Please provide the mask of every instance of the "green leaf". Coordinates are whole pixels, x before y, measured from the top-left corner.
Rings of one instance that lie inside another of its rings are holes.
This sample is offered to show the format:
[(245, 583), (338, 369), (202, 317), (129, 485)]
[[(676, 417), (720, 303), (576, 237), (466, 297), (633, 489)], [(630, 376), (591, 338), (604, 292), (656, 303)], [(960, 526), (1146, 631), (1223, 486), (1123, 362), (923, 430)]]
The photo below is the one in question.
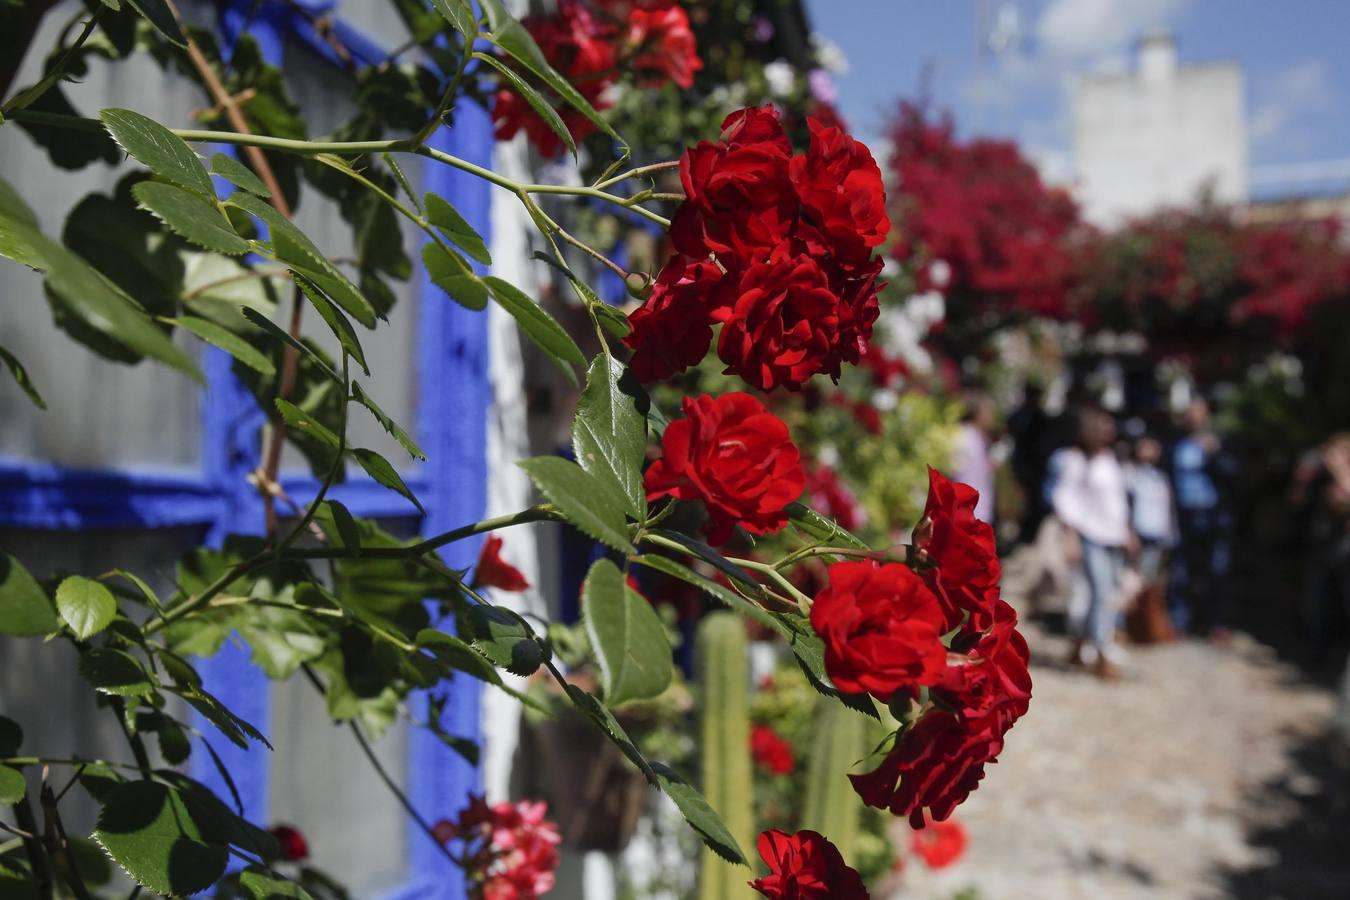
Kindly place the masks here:
[(302, 431), (316, 438), (335, 450), (341, 448), (341, 441), (339, 436), (295, 405), (285, 400), (277, 398), (275, 404), (287, 428)]
[(41, 409), (46, 409), (46, 403), (32, 382), (26, 370), (19, 360), (4, 348), (0, 346), (0, 362), (11, 374), (20, 388), (29, 398), (32, 403)]
[(183, 238), (206, 249), (228, 255), (240, 255), (249, 252), (250, 244), (234, 232), (217, 206), (204, 200), (198, 195), (170, 184), (154, 181), (143, 181), (133, 186), (132, 193), (140, 207), (148, 211)]
[(229, 849), (225, 843), (208, 837), (214, 829), (198, 808), (179, 790), (158, 782), (134, 781), (121, 785), (110, 793), (100, 813), (94, 838), (117, 863), (139, 884), (160, 894), (186, 895), (207, 889), (225, 872)]
[(125, 651), (113, 648), (96, 648), (85, 653), (80, 657), (79, 668), (81, 676), (99, 692), (119, 696), (148, 696), (156, 692), (156, 683), (136, 659)]
[(551, 104), (532, 86), (517, 73), (495, 56), (480, 52), (474, 52), (473, 58), (482, 61), (498, 71), (511, 85), (513, 90), (524, 98), (537, 115), (546, 123), (563, 142), (573, 156), (577, 153), (575, 141), (566, 125)]
[(22, 744), (23, 734), (21, 726), (13, 720), (4, 716), (0, 716), (0, 757), (9, 757), (17, 755), (18, 751)]
[(574, 706), (595, 723), (625, 755), (632, 762), (639, 768), (651, 783), (657, 783), (657, 776), (652, 764), (648, 762), (613, 714), (595, 697), (575, 684), (568, 684), (565, 689)]
[(260, 219), (267, 225), (276, 257), (313, 280), (331, 298), (365, 327), (373, 329), (376, 317), (374, 307), (301, 230), (283, 216), (268, 202), (246, 192), (235, 192), (226, 202)]
[(432, 5), (460, 34), (465, 40), (466, 46), (471, 45), (478, 32), (478, 22), (469, 3), (465, 0), (432, 0)]
[(828, 518), (799, 502), (793, 502), (786, 508), (790, 519), (804, 532), (814, 538), (835, 546), (844, 546), (867, 551), (870, 546)]
[(264, 314), (250, 307), (243, 307), (240, 312), (248, 321), (260, 328), (272, 337), (290, 346), (300, 352), (303, 356), (308, 357), (313, 364), (328, 377), (339, 385), (343, 383), (340, 375), (322, 358), (304, 343), (294, 338)]
[(551, 315), (515, 286), (500, 278), (488, 275), (483, 280), (494, 298), (516, 321), (522, 332), (556, 362), (574, 386), (577, 382), (572, 365), (586, 365), (586, 358), (573, 340)]
[(117, 613), (117, 602), (111, 592), (99, 582), (79, 576), (70, 576), (63, 580), (57, 588), (55, 598), (58, 611), (77, 639), (85, 640), (102, 631), (112, 622)]
[(210, 171), (232, 183), (237, 187), (265, 199), (271, 197), (271, 192), (259, 177), (247, 166), (233, 157), (223, 153), (217, 153), (212, 157)]
[(423, 245), (421, 253), (428, 276), (435, 285), (440, 288), (456, 302), (469, 309), (479, 311), (486, 307), (489, 295), (488, 290), (482, 279), (468, 270), (468, 263), (456, 254), (452, 257), (453, 249), (432, 242)]
[(573, 428), (573, 446), (576, 459), (583, 469), (600, 479), (617, 485), (626, 499), (626, 512), (641, 521), (645, 519), (647, 507), (642, 471), (646, 444), (645, 418), (634, 395), (640, 388), (631, 377), (626, 377), (626, 368), (607, 354), (596, 355), (590, 364), (586, 386), (579, 400)]
[(365, 407), (388, 433), (413, 457), (423, 461), (427, 459), (425, 454), (408, 433), (385, 413), (361, 387), (354, 381), (351, 386), (353, 399)]
[(13, 556), (0, 552), (0, 635), (15, 637), (30, 637), (50, 634), (59, 630), (61, 623), (54, 605), (37, 581)]
[(628, 537), (624, 514), (627, 502), (614, 485), (593, 476), (571, 461), (558, 457), (536, 457), (519, 463), (542, 493), (564, 514), (569, 522), (590, 536), (621, 552), (632, 553), (635, 549)]
[(204, 199), (215, 200), (214, 188), (207, 171), (194, 151), (166, 127), (139, 113), (125, 109), (110, 108), (100, 111), (100, 119), (115, 141), (129, 154), (161, 178), (199, 195)]
[(0, 805), (10, 805), (20, 802), (26, 794), (26, 781), (22, 772), (18, 769), (0, 764)]
[(736, 841), (718, 815), (696, 789), (671, 769), (660, 763), (653, 765), (658, 785), (677, 806), (686, 820), (708, 848), (732, 864), (746, 865), (746, 859)]
[(352, 325), (309, 277), (296, 273), (295, 282), (305, 296), (319, 313), (321, 317), (338, 340), (343, 349), (352, 357), (366, 374), (370, 373), (359, 339)]
[(418, 631), (415, 640), (419, 648), (427, 650), (433, 657), (452, 669), (464, 672), (478, 679), (495, 684), (501, 684), (500, 676), (483, 654), (477, 651), (466, 641), (454, 635), (436, 629), (429, 628)]
[(760, 591), (760, 585), (746, 570), (730, 561), (717, 550), (702, 542), (682, 533), (671, 530), (657, 528), (652, 532), (682, 545), (729, 577), (756, 592)]
[(506, 9), (500, 0), (480, 0), (480, 4), (486, 15), (491, 30), (488, 36), (491, 41), (541, 79), (565, 101), (589, 120), (599, 129), (622, 145), (625, 158), (628, 154), (627, 145), (609, 123), (597, 112), (589, 101), (562, 75), (551, 66), (531, 35)]
[(424, 196), (424, 203), (428, 222), (439, 230), (443, 236), (458, 246), (473, 259), (484, 265), (491, 265), (491, 255), (482, 237), (450, 203), (435, 193), (427, 192)]
[(186, 733), (180, 725), (167, 716), (161, 716), (155, 730), (161, 755), (166, 763), (172, 766), (180, 765), (189, 758), (191, 751), (191, 745)]
[(199, 712), (233, 743), (243, 749), (249, 749), (248, 738), (259, 742), (271, 749), (271, 745), (257, 728), (228, 709), (216, 697), (197, 687), (178, 686), (169, 690), (185, 700)]
[(229, 330), (210, 320), (193, 316), (184, 316), (173, 320), (174, 324), (182, 327), (207, 343), (227, 352), (242, 364), (266, 376), (271, 376), (277, 373), (272, 361), (245, 340)]
[[(200, 382), (205, 381), (192, 359), (149, 319), (144, 310), (79, 256), (44, 235), (26, 222), (21, 209), (17, 215), (0, 208), (0, 255), (47, 273), (46, 286), (59, 323), (84, 343), (89, 343), (86, 334), (102, 338), (125, 350), (131, 357), (150, 356), (182, 371)], [(105, 352), (105, 348), (90, 343), (96, 351)], [(79, 325), (79, 334), (71, 327)]]
[(164, 0), (125, 0), (135, 9), (165, 38), (179, 47), (186, 48), (186, 41), (170, 9)]
[(493, 664), (521, 676), (531, 675), (545, 660), (545, 650), (536, 639), (532, 630), (521, 616), (503, 607), (475, 605), (468, 610), (466, 618), (468, 635), (477, 649)]
[(348, 509), (338, 501), (329, 499), (324, 501), (323, 505), (327, 510), (341, 539), (342, 545), (345, 549), (353, 550), (359, 554), (361, 546), (360, 531), (355, 520)]
[(626, 584), (624, 575), (612, 561), (602, 558), (593, 565), (583, 585), (582, 606), (586, 630), (600, 665), (606, 704), (613, 707), (628, 701), (656, 697), (669, 686), (673, 673), (672, 656), (664, 625), (645, 598)]
[(299, 884), (276, 875), (261, 867), (252, 864), (238, 874), (237, 885), (241, 897), (253, 900), (312, 900), (311, 895)]
[(371, 478), (381, 485), (394, 491), (410, 501), (420, 511), (425, 513), (425, 509), (391, 464), (382, 456), (374, 451), (367, 449), (357, 448), (350, 451), (351, 454)]

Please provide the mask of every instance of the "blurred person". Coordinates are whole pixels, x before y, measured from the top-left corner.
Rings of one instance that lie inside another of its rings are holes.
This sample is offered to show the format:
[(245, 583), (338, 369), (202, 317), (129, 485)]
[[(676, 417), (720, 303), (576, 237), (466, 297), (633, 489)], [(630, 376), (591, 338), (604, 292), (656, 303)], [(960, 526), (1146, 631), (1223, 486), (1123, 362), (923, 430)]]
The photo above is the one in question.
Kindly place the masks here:
[(1125, 465), (1125, 479), (1130, 511), (1131, 528), (1137, 540), (1137, 552), (1131, 566), (1138, 577), (1138, 584), (1127, 599), (1127, 630), (1132, 640), (1138, 643), (1153, 643), (1170, 639), (1173, 635), (1163, 590), (1164, 561), (1168, 552), (1175, 546), (1177, 539), (1173, 492), (1167, 474), (1160, 466), (1164, 450), (1158, 440), (1145, 434), (1134, 441), (1130, 462)]
[(1011, 471), (1023, 493), (1023, 511), (1019, 529), (1019, 540), (1025, 544), (1035, 540), (1042, 521), (1049, 511), (1049, 505), (1044, 496), (1043, 485), (1046, 479), (1050, 453), (1049, 440), (1053, 420), (1043, 408), (1044, 388), (1035, 382), (1025, 385), (1022, 403), (1010, 415), (1007, 422), (1007, 431), (1013, 442), (1011, 457)]
[(1321, 662), (1333, 650), (1337, 630), (1343, 636), (1350, 619), (1350, 433), (1340, 433), (1302, 456), (1294, 474), (1289, 500), (1300, 512), (1304, 560), (1298, 612), (1299, 624), (1305, 635), (1311, 639), (1314, 659)]
[(1115, 641), (1117, 617), (1116, 600), (1126, 551), (1133, 546), (1124, 472), (1113, 450), (1116, 429), (1113, 419), (1099, 407), (1085, 407), (1079, 412), (1077, 444), (1065, 451), (1053, 496), (1053, 512), (1071, 533), (1068, 557), (1075, 562), (1086, 588), (1085, 604), (1071, 604), (1069, 626), (1073, 644), (1070, 663), (1091, 665), (1098, 676), (1108, 681), (1118, 677), (1122, 654)]
[(1229, 605), (1227, 577), (1231, 561), (1232, 516), (1227, 499), (1234, 466), (1218, 435), (1211, 429), (1209, 404), (1202, 398), (1196, 398), (1184, 410), (1181, 421), (1183, 433), (1171, 450), (1171, 471), (1177, 511), (1178, 551), (1173, 558), (1170, 609), (1173, 626), (1180, 631), (1207, 631), (1212, 639), (1222, 642), (1228, 640), (1228, 611)]
[(995, 481), (994, 466), (990, 451), (990, 446), (996, 422), (996, 412), (992, 399), (983, 393), (973, 392), (965, 397), (965, 409), (955, 443), (952, 468), (955, 480), (968, 484), (978, 491), (979, 496), (975, 509), (975, 517), (993, 526), (995, 515)]

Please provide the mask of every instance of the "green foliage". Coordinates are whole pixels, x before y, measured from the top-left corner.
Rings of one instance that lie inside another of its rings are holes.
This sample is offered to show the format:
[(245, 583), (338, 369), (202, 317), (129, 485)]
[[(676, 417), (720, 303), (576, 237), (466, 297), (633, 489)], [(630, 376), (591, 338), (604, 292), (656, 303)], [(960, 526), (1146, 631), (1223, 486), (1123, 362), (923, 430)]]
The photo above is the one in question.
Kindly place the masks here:
[(111, 624), (117, 613), (117, 603), (111, 592), (99, 582), (78, 576), (71, 576), (62, 581), (56, 590), (55, 599), (58, 611), (62, 619), (78, 640), (85, 640), (95, 635)]
[(60, 627), (60, 621), (52, 600), (33, 577), (18, 560), (6, 553), (0, 552), (0, 634), (13, 637), (28, 637), (44, 635), (54, 632)]
[(630, 701), (657, 697), (670, 685), (673, 673), (672, 659), (664, 625), (645, 598), (625, 582), (624, 574), (608, 559), (600, 559), (594, 563), (583, 584), (582, 605), (586, 630), (600, 666), (605, 701), (611, 708)]
[[(707, 615), (699, 624), (695, 647), (701, 698), (700, 744), (703, 788), (712, 805), (725, 816), (733, 846), (754, 846), (753, 802), (750, 752), (748, 644), (744, 623), (732, 613), (718, 612)], [(704, 854), (700, 872), (699, 897), (703, 900), (730, 900), (744, 896), (745, 873), (727, 866), (721, 861), (744, 862), (743, 854), (732, 857), (712, 849)]]
[(624, 512), (628, 502), (612, 483), (601, 480), (574, 463), (558, 457), (537, 457), (520, 463), (542, 494), (561, 510), (571, 523), (585, 533), (621, 552), (635, 552), (625, 525)]
[(626, 368), (605, 353), (592, 360), (584, 390), (579, 401), (573, 428), (573, 449), (578, 463), (590, 474), (620, 486), (626, 499), (626, 513), (640, 520), (645, 519), (647, 506), (642, 474), (646, 442), (645, 407), (650, 404), (636, 380), (625, 376)]
[(230, 854), (219, 825), (195, 798), (167, 785), (150, 781), (134, 781), (117, 787), (104, 802), (94, 837), (105, 850), (139, 884), (162, 894), (192, 894), (210, 887), (223, 873)]

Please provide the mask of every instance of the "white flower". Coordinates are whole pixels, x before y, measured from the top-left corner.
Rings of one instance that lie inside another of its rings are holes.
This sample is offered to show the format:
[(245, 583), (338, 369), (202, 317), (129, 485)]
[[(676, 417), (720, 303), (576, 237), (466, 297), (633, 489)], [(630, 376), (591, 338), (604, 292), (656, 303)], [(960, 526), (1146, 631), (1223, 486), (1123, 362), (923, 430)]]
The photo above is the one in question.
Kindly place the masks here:
[(940, 258), (931, 262), (928, 267), (928, 275), (930, 282), (935, 288), (940, 289), (947, 287), (950, 282), (952, 270), (950, 264)]
[(791, 65), (784, 60), (778, 59), (765, 65), (763, 73), (766, 80), (769, 94), (777, 98), (783, 98), (789, 96), (793, 91), (796, 81), (796, 75)]
[(835, 74), (844, 75), (849, 71), (849, 64), (845, 55), (838, 45), (834, 43), (819, 33), (815, 33), (810, 37), (817, 63), (826, 70)]

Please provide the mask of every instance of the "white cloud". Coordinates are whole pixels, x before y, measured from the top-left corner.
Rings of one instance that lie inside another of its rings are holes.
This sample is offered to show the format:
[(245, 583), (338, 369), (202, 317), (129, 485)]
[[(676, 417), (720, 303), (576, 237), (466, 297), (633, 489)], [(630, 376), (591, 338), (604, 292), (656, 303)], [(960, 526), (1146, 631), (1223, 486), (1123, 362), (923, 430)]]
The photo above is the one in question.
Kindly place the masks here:
[(1327, 112), (1335, 107), (1335, 97), (1326, 63), (1321, 60), (1303, 60), (1274, 73), (1268, 80), (1255, 84), (1256, 102), (1252, 110), (1248, 130), (1252, 144), (1265, 144), (1285, 139), (1292, 123), (1305, 115)]
[(1144, 33), (1155, 28), (1172, 26), (1193, 0), (1051, 0), (1037, 23), (1037, 34), (1041, 49), (1049, 56), (1065, 59), (1093, 62), (1107, 56), (1118, 55)]

